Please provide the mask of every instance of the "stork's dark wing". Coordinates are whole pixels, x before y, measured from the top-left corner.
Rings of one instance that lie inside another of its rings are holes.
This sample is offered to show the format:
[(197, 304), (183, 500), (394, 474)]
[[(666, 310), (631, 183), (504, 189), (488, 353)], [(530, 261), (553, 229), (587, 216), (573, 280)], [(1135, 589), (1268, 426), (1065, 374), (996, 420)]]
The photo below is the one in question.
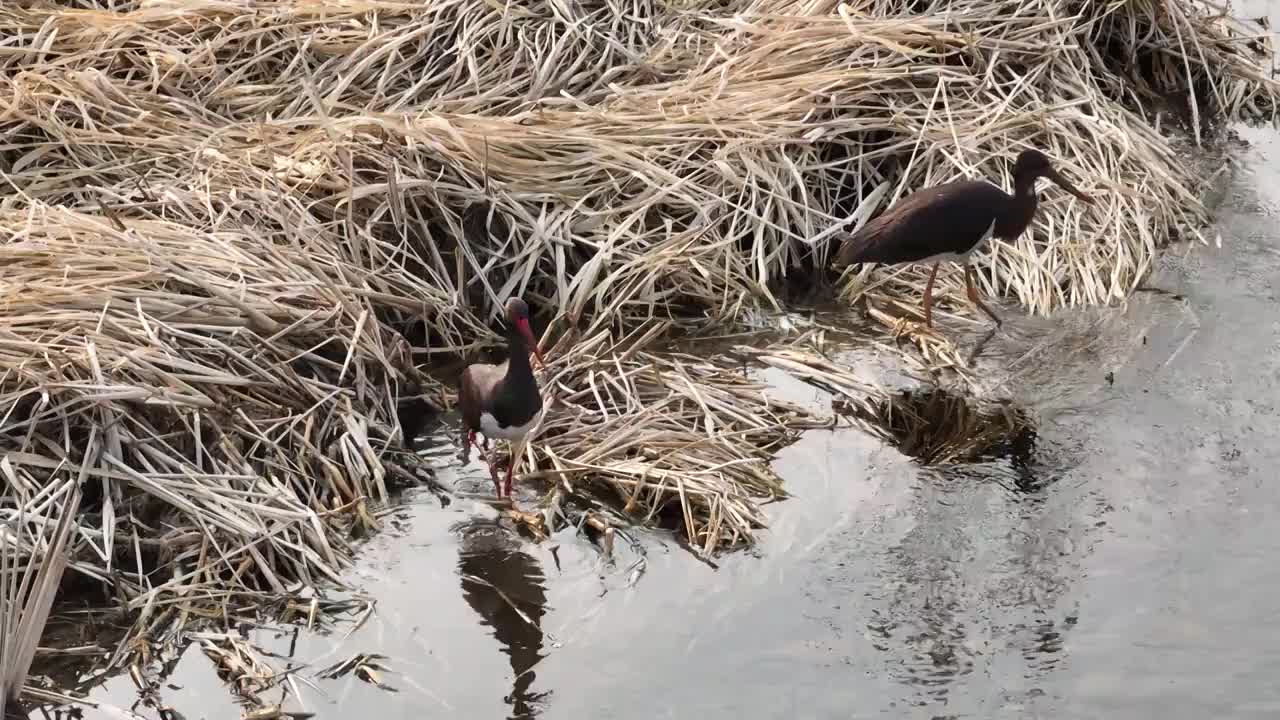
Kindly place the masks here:
[(970, 249), (991, 227), (997, 215), (1011, 199), (1002, 190), (984, 181), (962, 181), (924, 189), (910, 195), (885, 212), (869, 221), (842, 244), (836, 262), (841, 266), (856, 263), (902, 263), (919, 261), (943, 252), (959, 253)]
[(478, 363), (467, 366), (461, 374), (458, 404), (466, 427), (470, 429), (478, 429), (484, 406), (502, 381), (506, 371), (506, 362), (499, 366)]

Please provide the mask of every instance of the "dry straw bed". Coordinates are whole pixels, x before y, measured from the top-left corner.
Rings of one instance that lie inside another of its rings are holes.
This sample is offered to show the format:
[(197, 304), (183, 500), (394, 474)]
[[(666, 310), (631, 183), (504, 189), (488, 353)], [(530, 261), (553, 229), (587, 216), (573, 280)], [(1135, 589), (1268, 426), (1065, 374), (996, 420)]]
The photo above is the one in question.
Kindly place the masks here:
[[(772, 450), (812, 420), (714, 359), (659, 355), (652, 348), (674, 334), (735, 325), (753, 308), (782, 306), (781, 283), (820, 281), (840, 233), (916, 187), (970, 174), (1002, 180), (1015, 150), (1038, 145), (1100, 203), (1087, 209), (1051, 190), (1032, 232), (983, 256), (984, 285), (1034, 311), (1121, 299), (1141, 277), (1159, 245), (1203, 227), (1202, 179), (1179, 161), (1168, 125), (1152, 109), (1172, 96), (1195, 140), (1224, 118), (1272, 119), (1277, 95), (1258, 39), (1206, 5), (1172, 2), (831, 0), (469, 2), (84, 0), (0, 5), (0, 393), (1, 511), (19, 529), (4, 535), (8, 573), (58, 546), (56, 508), (40, 499), (73, 478), (85, 494), (68, 537), (71, 575), (102, 586), (153, 629), (193, 612), (333, 578), (350, 556), (344, 528), (372, 523), (366, 502), (383, 500), (400, 444), (399, 401), (417, 392), (446, 407), (452, 391), (429, 371), (496, 343), (494, 318), (507, 294), (520, 293), (540, 310), (553, 412), (525, 457), (548, 482), (608, 497), (642, 523), (670, 514), (701, 553), (747, 541), (764, 521), (758, 502), (783, 492), (767, 465)], [(871, 268), (845, 276), (844, 297), (870, 297), (873, 317), (888, 323), (916, 306), (922, 273)], [(926, 363), (948, 364), (953, 355), (946, 339), (917, 332)], [(21, 663), (24, 648), (3, 646), (5, 663)], [(942, 276), (937, 293), (954, 295), (958, 282)]]

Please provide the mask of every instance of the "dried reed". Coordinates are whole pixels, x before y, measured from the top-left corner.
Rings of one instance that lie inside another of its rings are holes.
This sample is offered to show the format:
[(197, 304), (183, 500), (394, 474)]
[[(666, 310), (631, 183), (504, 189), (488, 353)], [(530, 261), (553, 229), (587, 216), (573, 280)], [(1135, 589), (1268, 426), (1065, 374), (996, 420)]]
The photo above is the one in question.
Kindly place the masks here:
[[(985, 287), (1041, 313), (1061, 304), (1109, 302), (1131, 290), (1160, 244), (1203, 227), (1202, 179), (1185, 169), (1151, 101), (1182, 96), (1193, 139), (1223, 118), (1272, 119), (1278, 90), (1260, 64), (1265, 48), (1214, 9), (1192, 3), (1025, 0), (866, 0), (851, 5), (819, 0), (503, 2), (124, 0), (3, 4), (0, 14), (0, 342), (1, 452), (20, 483), (42, 488), (67, 471), (84, 481), (85, 502), (68, 539), (74, 573), (105, 585), (147, 628), (172, 630), (193, 613), (224, 613), (232, 594), (249, 600), (333, 578), (351, 553), (342, 528), (372, 522), (365, 502), (386, 497), (386, 459), (402, 439), (396, 413), (401, 398), (418, 392), (447, 405), (450, 390), (428, 372), (446, 357), (472, 358), (498, 338), (492, 325), (506, 296), (518, 292), (544, 311), (553, 412), (525, 456), (545, 478), (606, 493), (647, 521), (673, 506), (692, 545), (705, 553), (749, 538), (765, 520), (755, 499), (782, 494), (767, 459), (795, 428), (814, 422), (712, 359), (654, 353), (655, 342), (673, 334), (735, 324), (760, 305), (778, 307), (781, 280), (811, 281), (825, 268), (837, 235), (916, 186), (974, 173), (1002, 179), (1007, 155), (1034, 143), (1103, 201), (1088, 209), (1050, 193), (1032, 233), (985, 256)], [(850, 274), (845, 296), (867, 295), (883, 323), (900, 323), (886, 307), (916, 307), (922, 273), (873, 269)], [(926, 364), (955, 360), (946, 339), (917, 335)], [(22, 507), (13, 480), (0, 487), (0, 509)]]
[(78, 519), (81, 495), (77, 480), (63, 476), (58, 482), (34, 483), (7, 462), (0, 462), (0, 470), (6, 477), (14, 507), (0, 507), (0, 718), (4, 718), (6, 705), (18, 699), (42, 634), (67, 562), (67, 544)]

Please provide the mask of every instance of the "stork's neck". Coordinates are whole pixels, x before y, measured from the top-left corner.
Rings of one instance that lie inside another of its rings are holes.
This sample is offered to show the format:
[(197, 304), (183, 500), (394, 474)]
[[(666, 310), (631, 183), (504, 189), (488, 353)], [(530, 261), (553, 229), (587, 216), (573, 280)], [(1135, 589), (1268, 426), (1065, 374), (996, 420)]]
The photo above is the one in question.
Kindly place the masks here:
[[(1025, 225), (1030, 223), (1032, 217), (1036, 211), (1038, 203), (1035, 188), (1037, 176), (1033, 174), (1014, 176), (1014, 191), (1010, 211), (1012, 215), (1010, 219), (1016, 218), (1025, 230)], [(1021, 234), (1021, 228), (1016, 233)]]
[(1035, 191), (1036, 175), (1014, 175), (1014, 192), (1012, 197), (1006, 195), (1007, 203), (998, 217), (995, 234), (1002, 239), (1010, 241), (1022, 234), (1031, 222), (1037, 207), (1037, 199)]
[(532, 378), (533, 375), (529, 357), (530, 351), (524, 338), (514, 324), (509, 323), (506, 331), (509, 354), (507, 376), (511, 378)]
[(1024, 201), (1028, 199), (1034, 203), (1036, 198), (1035, 187), (1036, 180), (1038, 179), (1036, 175), (1019, 175), (1014, 177), (1014, 197)]

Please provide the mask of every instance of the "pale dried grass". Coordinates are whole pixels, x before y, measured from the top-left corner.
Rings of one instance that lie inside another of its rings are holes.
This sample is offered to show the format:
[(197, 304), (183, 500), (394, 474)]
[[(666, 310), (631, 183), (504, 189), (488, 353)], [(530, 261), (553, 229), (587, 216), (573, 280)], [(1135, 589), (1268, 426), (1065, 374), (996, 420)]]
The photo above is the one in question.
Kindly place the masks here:
[[(173, 623), (197, 603), (212, 606), (334, 578), (351, 553), (339, 528), (372, 524), (365, 502), (386, 497), (387, 459), (402, 442), (396, 411), (402, 397), (420, 392), (447, 406), (448, 386), (418, 371), (495, 344), (494, 319), (510, 293), (544, 310), (549, 390), (558, 407), (526, 454), (544, 478), (611, 496), (644, 523), (672, 504), (693, 547), (706, 553), (747, 541), (765, 521), (758, 502), (783, 492), (768, 466), (771, 451), (812, 420), (712, 359), (655, 354), (654, 343), (678, 332), (732, 326), (757, 306), (781, 307), (780, 281), (811, 283), (824, 272), (838, 235), (916, 187), (972, 174), (1003, 181), (1006, 161), (1021, 147), (1040, 146), (1099, 203), (1086, 208), (1049, 190), (1033, 232), (980, 258), (984, 290), (1015, 299), (1031, 312), (1125, 297), (1169, 238), (1198, 235), (1207, 215), (1198, 198), (1206, 179), (1189, 172), (1151, 102), (1191, 86), (1192, 138), (1221, 118), (1272, 119), (1278, 90), (1237, 26), (1194, 3), (961, 0), (944, 3), (876, 0), (845, 7), (829, 0), (660, 3), (656, 0), (463, 3), (137, 0), (108, 10), (84, 0), (72, 7), (32, 2), (0, 6), (0, 256), (0, 393), (7, 401), (0, 442), (16, 475), (37, 486), (67, 471), (84, 474), (88, 501), (69, 540), (74, 571), (103, 583), (147, 624)], [(924, 271), (869, 269), (849, 274), (843, 292), (873, 299), (873, 319), (899, 324), (893, 309), (916, 308)], [(945, 337), (916, 334), (926, 364), (962, 364)], [(943, 314), (957, 282), (940, 277)], [(7, 483), (0, 506), (18, 506)]]

